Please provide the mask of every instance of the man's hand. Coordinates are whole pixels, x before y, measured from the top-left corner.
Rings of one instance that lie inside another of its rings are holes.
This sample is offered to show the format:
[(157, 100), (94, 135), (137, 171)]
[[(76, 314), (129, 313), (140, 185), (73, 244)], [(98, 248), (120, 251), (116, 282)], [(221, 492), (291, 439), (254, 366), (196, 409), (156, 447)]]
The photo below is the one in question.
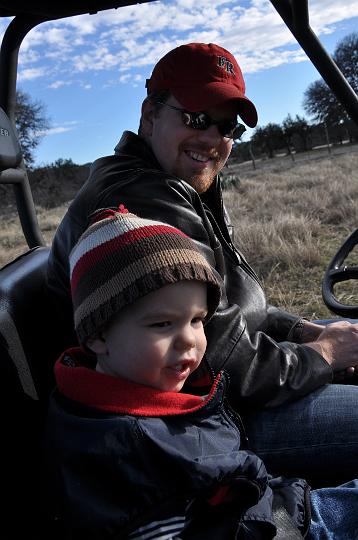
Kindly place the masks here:
[(352, 324), (346, 321), (332, 323), (321, 327), (321, 331), (317, 334), (317, 338), (313, 341), (304, 343), (308, 346), (320, 353), (331, 366), (334, 372), (341, 372), (337, 379), (339, 379), (343, 376), (351, 376), (358, 372), (358, 323)]
[(309, 321), (305, 320), (304, 325), (302, 331), (300, 342), (303, 343), (307, 343), (315, 341), (320, 335), (324, 329), (326, 325), (322, 325)]

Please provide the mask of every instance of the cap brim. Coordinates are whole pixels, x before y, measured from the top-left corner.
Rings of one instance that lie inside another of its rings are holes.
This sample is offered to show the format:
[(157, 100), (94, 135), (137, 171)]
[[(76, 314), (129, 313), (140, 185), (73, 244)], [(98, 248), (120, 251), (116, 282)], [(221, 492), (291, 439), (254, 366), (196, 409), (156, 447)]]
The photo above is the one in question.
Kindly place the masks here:
[(235, 86), (218, 82), (214, 82), (206, 85), (196, 86), (194, 83), (192, 88), (188, 89), (188, 86), (171, 88), (170, 90), (173, 95), (182, 106), (192, 112), (204, 111), (217, 106), (224, 102), (231, 101), (236, 101), (238, 106), (238, 114), (245, 124), (252, 128), (256, 126), (258, 121), (258, 117), (256, 109), (253, 103)]

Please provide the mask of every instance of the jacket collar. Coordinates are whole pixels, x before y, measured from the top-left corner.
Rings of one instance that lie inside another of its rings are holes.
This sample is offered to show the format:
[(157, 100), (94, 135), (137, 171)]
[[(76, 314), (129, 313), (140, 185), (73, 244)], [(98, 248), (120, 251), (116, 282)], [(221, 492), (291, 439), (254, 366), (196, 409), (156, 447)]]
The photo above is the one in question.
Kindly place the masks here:
[[(130, 131), (124, 131), (120, 140), (115, 148), (115, 155), (122, 157), (135, 156), (143, 160), (145, 168), (152, 168), (156, 170), (162, 170), (161, 166), (150, 148), (143, 138)], [(221, 229), (226, 235), (226, 240), (230, 243), (230, 235), (227, 229), (228, 223), (228, 217), (225, 212), (223, 201), (221, 180), (219, 175), (217, 175), (210, 187), (206, 192), (200, 195), (201, 200), (211, 212), (220, 225)]]
[(84, 352), (80, 347), (66, 350), (55, 364), (55, 377), (59, 391), (67, 398), (98, 410), (137, 416), (161, 416), (187, 414), (198, 410), (205, 406), (216, 392), (220, 379), (220, 374), (216, 378), (209, 394), (205, 398), (189, 394), (170, 392), (162, 392), (155, 389), (94, 371), (95, 359)]
[(151, 166), (155, 169), (161, 170), (161, 167), (150, 147), (143, 138), (130, 131), (124, 131), (121, 138), (114, 149), (115, 155), (120, 156), (134, 156), (139, 157), (145, 161), (147, 168)]

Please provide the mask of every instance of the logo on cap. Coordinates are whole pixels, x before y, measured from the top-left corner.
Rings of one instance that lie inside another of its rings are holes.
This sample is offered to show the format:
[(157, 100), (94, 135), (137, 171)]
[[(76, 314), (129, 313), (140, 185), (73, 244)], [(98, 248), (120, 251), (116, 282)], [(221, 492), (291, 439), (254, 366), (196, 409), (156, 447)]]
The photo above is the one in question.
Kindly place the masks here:
[(234, 69), (234, 65), (224, 56), (218, 56), (218, 66), (223, 69), (225, 69), (227, 73), (231, 73), (231, 74), (235, 75)]

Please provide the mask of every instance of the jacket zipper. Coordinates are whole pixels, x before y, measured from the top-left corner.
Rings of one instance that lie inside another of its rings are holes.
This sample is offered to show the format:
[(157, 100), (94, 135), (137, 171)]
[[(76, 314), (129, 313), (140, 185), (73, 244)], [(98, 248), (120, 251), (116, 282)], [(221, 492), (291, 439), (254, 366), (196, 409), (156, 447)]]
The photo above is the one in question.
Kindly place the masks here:
[(243, 449), (249, 449), (249, 440), (245, 430), (243, 422), (240, 415), (233, 409), (229, 403), (227, 398), (225, 396), (224, 401), (224, 410), (225, 414), (229, 417), (239, 430), (241, 439), (243, 443), (242, 446)]
[[(249, 447), (249, 440), (245, 430), (243, 422), (240, 415), (232, 408), (224, 392), (223, 403), (223, 410), (226, 415), (231, 419), (238, 429), (240, 434), (241, 440), (243, 440), (246, 446), (243, 446), (243, 448), (248, 449)], [(210, 372), (211, 377), (214, 381), (216, 376), (213, 369), (206, 359), (205, 360), (206, 369)], [(225, 382), (227, 387), (227, 381), (229, 381), (229, 376), (225, 371), (225, 376), (227, 380)]]

